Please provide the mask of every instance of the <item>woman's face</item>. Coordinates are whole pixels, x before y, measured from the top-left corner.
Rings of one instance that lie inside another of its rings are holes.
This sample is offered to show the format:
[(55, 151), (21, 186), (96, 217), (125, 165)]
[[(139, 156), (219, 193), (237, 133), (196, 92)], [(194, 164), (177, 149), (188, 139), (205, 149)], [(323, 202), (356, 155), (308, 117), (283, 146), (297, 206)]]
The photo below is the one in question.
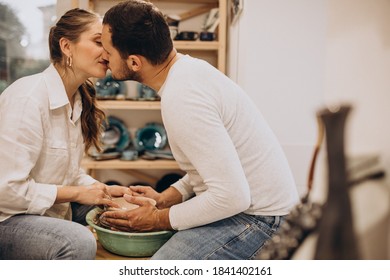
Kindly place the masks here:
[(72, 66), (77, 76), (81, 78), (82, 77), (86, 79), (92, 77), (102, 78), (106, 76), (107, 66), (106, 60), (102, 59), (103, 48), (101, 42), (102, 23), (97, 19), (96, 22), (90, 25), (89, 29), (82, 33), (79, 38), (78, 42), (73, 45), (72, 56), (73, 59)]

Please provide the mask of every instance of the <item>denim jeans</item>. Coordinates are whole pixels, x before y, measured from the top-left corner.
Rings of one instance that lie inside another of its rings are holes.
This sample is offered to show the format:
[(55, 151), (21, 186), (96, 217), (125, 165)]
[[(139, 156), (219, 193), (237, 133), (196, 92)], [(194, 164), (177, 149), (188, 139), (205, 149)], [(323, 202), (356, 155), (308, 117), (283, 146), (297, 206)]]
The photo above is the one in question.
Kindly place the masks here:
[[(83, 225), (75, 222), (54, 218), (44, 216), (32, 215), (16, 215), (0, 223), (0, 259), (13, 260), (40, 260), (59, 259), (66, 260), (77, 259), (82, 260), (95, 259), (96, 253), (96, 241), (93, 235), (89, 229)], [(72, 205), (73, 214), (74, 220), (78, 220), (85, 224), (85, 216), (92, 206)]]
[(241, 213), (240, 214), (204, 226), (176, 232), (155, 254), (151, 259), (158, 260), (242, 260), (254, 259), (262, 247), (265, 241), (269, 239), (279, 228), (285, 216), (258, 216)]

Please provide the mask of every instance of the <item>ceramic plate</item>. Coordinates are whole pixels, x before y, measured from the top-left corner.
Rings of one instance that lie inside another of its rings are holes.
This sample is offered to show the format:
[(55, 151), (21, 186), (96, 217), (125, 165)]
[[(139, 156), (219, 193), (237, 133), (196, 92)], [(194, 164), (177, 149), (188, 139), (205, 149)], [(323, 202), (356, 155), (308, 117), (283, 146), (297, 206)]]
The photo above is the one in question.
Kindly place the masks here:
[(113, 116), (109, 116), (107, 122), (105, 126), (105, 131), (104, 131), (102, 140), (105, 148), (103, 149), (113, 148), (117, 151), (121, 152), (129, 146), (130, 142), (130, 135), (128, 130), (126, 126), (123, 121)]
[(147, 123), (146, 126), (140, 129), (136, 132), (135, 143), (135, 144), (139, 150), (158, 150), (162, 149), (166, 146), (167, 142), (167, 137), (165, 129), (161, 124), (153, 123)]

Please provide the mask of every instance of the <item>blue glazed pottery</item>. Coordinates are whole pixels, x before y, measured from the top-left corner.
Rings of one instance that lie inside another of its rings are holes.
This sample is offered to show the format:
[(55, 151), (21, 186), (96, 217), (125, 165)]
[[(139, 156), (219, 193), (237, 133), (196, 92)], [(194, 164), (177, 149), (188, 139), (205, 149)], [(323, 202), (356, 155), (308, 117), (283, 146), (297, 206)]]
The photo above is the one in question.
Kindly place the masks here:
[(141, 151), (146, 150), (146, 151), (151, 150), (160, 150), (164, 148), (167, 144), (167, 136), (165, 128), (161, 124), (155, 123), (148, 123), (142, 128), (138, 129), (136, 133), (134, 142), (137, 149)]

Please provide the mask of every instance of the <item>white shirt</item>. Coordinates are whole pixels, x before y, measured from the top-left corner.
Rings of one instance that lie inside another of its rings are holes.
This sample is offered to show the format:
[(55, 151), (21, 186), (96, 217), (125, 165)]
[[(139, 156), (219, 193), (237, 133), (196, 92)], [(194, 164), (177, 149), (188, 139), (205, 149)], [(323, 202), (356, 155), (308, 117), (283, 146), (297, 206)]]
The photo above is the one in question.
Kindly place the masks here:
[(207, 224), (243, 212), (254, 215), (286, 215), (299, 200), (294, 180), (286, 158), (275, 136), (257, 108), (242, 89), (219, 71), (204, 61), (187, 56), (183, 56), (173, 65), (163, 86), (160, 90), (162, 115), (172, 152), (179, 165), (187, 174), (173, 186), (182, 194), (184, 202), (170, 207), (170, 221), (173, 228), (181, 230)]
[(71, 219), (70, 203), (54, 204), (57, 193), (57, 185), (89, 185), (97, 181), (86, 174), (80, 167), (81, 160), (83, 156), (84, 148), (80, 119), (82, 108), (80, 95), (76, 94), (73, 113), (62, 81), (55, 67), (51, 64), (44, 72), (19, 79), (7, 88), (0, 96), (0, 222), (16, 214), (34, 214)]

